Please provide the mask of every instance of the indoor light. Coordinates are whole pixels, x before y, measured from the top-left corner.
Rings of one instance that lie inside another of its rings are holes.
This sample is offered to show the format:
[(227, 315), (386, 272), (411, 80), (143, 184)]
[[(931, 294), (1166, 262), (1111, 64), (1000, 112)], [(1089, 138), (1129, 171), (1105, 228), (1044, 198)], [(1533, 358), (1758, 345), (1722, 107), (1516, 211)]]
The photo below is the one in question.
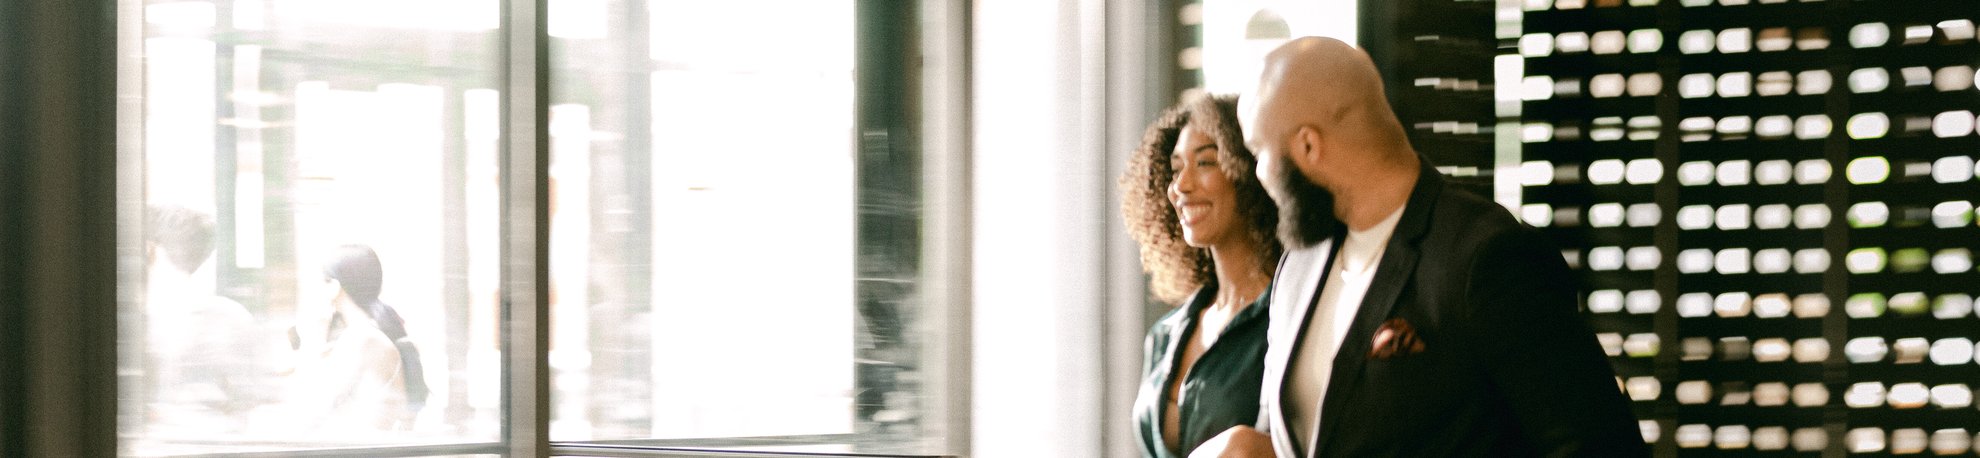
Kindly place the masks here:
[(1932, 175), (1935, 182), (1942, 183), (1957, 183), (1964, 182), (1974, 177), (1974, 159), (1967, 156), (1947, 156), (1934, 161), (1932, 167)]
[(1855, 293), (1845, 300), (1845, 312), (1850, 318), (1862, 319), (1875, 318), (1880, 316), (1886, 311), (1887, 303), (1885, 296), (1880, 293)]
[(1891, 169), (1889, 161), (1881, 156), (1859, 157), (1850, 161), (1846, 168), (1846, 176), (1851, 184), (1875, 184), (1884, 182), (1889, 176)]

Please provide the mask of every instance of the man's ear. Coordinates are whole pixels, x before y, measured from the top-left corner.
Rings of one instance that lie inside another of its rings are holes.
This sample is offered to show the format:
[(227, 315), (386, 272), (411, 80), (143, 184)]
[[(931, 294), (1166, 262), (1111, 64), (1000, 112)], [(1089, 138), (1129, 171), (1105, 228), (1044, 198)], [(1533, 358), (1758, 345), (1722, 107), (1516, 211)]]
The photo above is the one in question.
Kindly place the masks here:
[(1326, 153), (1320, 131), (1311, 125), (1301, 125), (1294, 134), (1294, 138), (1291, 147), (1291, 151), (1296, 158), (1296, 163), (1303, 169), (1317, 166), (1322, 156)]

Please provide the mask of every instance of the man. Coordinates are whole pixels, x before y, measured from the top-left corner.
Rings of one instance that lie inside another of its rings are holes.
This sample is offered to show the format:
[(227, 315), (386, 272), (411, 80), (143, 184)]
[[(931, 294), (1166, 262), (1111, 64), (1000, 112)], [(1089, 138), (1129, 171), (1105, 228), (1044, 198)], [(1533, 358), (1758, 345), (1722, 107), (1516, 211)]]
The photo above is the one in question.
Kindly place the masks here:
[(1603, 352), (1577, 310), (1572, 276), (1555, 247), (1494, 203), (1449, 186), (1415, 153), (1386, 101), (1378, 72), (1365, 54), (1338, 40), (1309, 37), (1294, 40), (1269, 54), (1258, 90), (1240, 111), (1247, 143), (1258, 156), (1258, 178), (1281, 209), (1280, 236), (1287, 249), (1271, 292), (1271, 319), (1258, 429), (1237, 426), (1202, 446), (1194, 456), (1364, 457), (1375, 456), (1643, 456), (1648, 452)]
[(180, 206), (162, 205), (148, 208), (146, 226), (147, 273), (145, 303), (147, 372), (150, 382), (147, 433), (161, 435), (197, 435), (236, 431), (245, 427), (246, 411), (264, 400), (255, 360), (259, 340), (252, 316), (240, 303), (214, 293), (214, 272), (207, 267), (215, 252), (213, 216)]

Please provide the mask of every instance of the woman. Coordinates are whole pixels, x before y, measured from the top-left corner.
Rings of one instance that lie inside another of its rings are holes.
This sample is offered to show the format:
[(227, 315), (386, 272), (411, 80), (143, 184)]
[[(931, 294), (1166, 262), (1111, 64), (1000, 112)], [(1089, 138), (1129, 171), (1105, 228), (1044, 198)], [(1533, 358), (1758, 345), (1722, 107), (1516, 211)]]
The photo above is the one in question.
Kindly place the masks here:
[(1144, 376), (1134, 409), (1137, 435), (1145, 457), (1183, 457), (1204, 441), (1235, 425), (1251, 425), (1256, 419), (1268, 317), (1263, 299), (1282, 248), (1272, 232), (1278, 222), (1275, 207), (1254, 176), (1255, 158), (1243, 145), (1232, 96), (1195, 96), (1164, 112), (1148, 129), (1121, 180), (1125, 222), (1141, 248), (1143, 264), (1158, 299), (1179, 305), (1153, 325), (1146, 340)]
[(299, 357), (289, 385), (289, 414), (303, 430), (325, 432), (391, 430), (406, 430), (425, 400), (427, 387), (423, 379), (418, 353), (406, 336), (404, 324), (397, 311), (379, 300), (383, 278), (382, 266), (375, 252), (365, 245), (345, 245), (337, 248), (323, 270), (326, 300), (323, 304), (307, 304), (298, 311), (298, 324), (291, 332), (291, 343)]

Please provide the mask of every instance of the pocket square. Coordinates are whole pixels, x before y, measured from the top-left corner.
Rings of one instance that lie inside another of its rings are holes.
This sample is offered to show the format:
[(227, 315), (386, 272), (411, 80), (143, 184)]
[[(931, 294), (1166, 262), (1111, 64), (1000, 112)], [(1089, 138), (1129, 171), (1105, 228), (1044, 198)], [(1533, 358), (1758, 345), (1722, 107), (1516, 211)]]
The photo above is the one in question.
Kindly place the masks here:
[(1417, 332), (1409, 322), (1400, 318), (1393, 318), (1384, 322), (1375, 332), (1368, 358), (1373, 359), (1387, 359), (1419, 353), (1425, 351), (1425, 344)]

